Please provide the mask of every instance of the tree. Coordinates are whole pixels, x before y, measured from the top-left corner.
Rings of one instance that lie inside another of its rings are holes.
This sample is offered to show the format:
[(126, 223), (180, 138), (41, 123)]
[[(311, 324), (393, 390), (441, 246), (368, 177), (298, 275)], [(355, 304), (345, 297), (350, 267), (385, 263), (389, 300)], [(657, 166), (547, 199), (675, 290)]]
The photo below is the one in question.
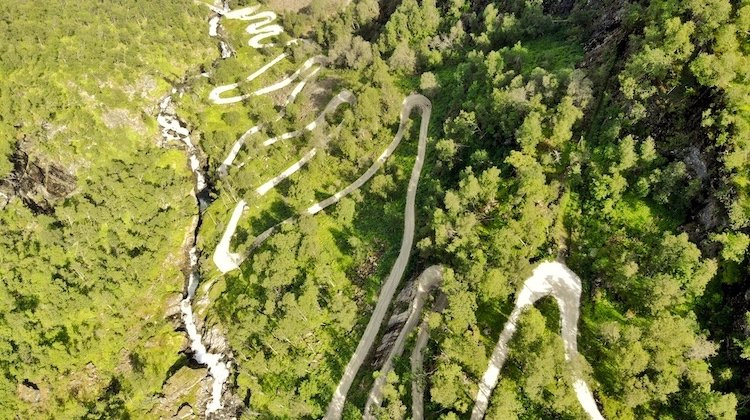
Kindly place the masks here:
[(429, 72), (424, 72), (420, 77), (420, 90), (428, 95), (432, 95), (436, 94), (440, 86), (438, 81), (433, 73)]
[(364, 0), (357, 3), (355, 7), (356, 21), (361, 27), (370, 23), (378, 17), (380, 13), (379, 6), (379, 2), (376, 0)]
[(395, 182), (392, 175), (388, 174), (380, 173), (373, 178), (370, 183), (370, 191), (377, 196), (383, 198), (387, 198), (392, 191), (395, 187)]
[(416, 68), (416, 55), (409, 45), (406, 41), (402, 41), (395, 48), (389, 60), (389, 65), (396, 70), (405, 73), (413, 73)]
[(453, 140), (449, 139), (442, 139), (435, 143), (435, 149), (438, 161), (446, 164), (449, 169), (453, 166), (453, 162), (456, 156), (458, 149), (456, 144)]
[(721, 244), (722, 245), (721, 256), (724, 260), (739, 263), (745, 259), (745, 253), (750, 243), (750, 237), (744, 233), (724, 232), (726, 233), (712, 235), (711, 239)]
[(369, 42), (366, 41), (359, 36), (357, 36), (352, 39), (350, 48), (345, 51), (344, 55), (346, 64), (350, 67), (358, 70), (363, 68), (371, 63), (373, 59), (372, 51), (372, 47)]
[(519, 401), (519, 397), (515, 381), (504, 377), (501, 377), (493, 393), (492, 398), (494, 402), (490, 406), (487, 414), (487, 418), (494, 419), (506, 419), (511, 420), (518, 419), (525, 411), (521, 401)]
[(348, 197), (344, 197), (338, 202), (336, 209), (337, 218), (342, 226), (350, 226), (356, 212), (356, 203), (352, 199)]
[(433, 402), (447, 409), (456, 411), (460, 413), (465, 413), (469, 409), (471, 401), (469, 394), (470, 390), (467, 389), (466, 383), (473, 383), (465, 377), (460, 366), (450, 363), (438, 363), (437, 370), (433, 376), (430, 392), (431, 398)]

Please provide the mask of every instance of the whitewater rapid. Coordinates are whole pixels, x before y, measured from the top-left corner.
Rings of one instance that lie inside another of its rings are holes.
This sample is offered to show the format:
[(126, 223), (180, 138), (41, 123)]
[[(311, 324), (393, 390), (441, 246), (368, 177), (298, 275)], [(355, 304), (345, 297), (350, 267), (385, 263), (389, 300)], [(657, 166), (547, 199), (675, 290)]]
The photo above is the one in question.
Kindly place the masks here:
[(183, 319), (188, 336), (190, 340), (190, 347), (193, 353), (193, 357), (196, 362), (207, 366), (209, 373), (214, 379), (212, 386), (211, 399), (206, 408), (206, 414), (214, 412), (222, 408), (221, 398), (223, 390), (223, 386), (229, 376), (229, 363), (222, 362), (223, 354), (209, 353), (202, 341), (202, 337), (198, 332), (195, 324), (192, 303), (199, 281), (199, 277), (197, 271), (197, 259), (196, 248), (192, 247), (190, 251), (190, 265), (191, 269), (188, 282), (187, 295), (181, 302), (180, 307)]
[[(203, 338), (196, 325), (192, 304), (200, 279), (198, 267), (197, 249), (194, 245), (189, 252), (189, 269), (187, 289), (184, 297), (180, 304), (182, 318), (190, 343), (190, 347), (193, 358), (196, 362), (207, 367), (209, 375), (213, 378), (211, 398), (206, 407), (205, 413), (209, 414), (217, 411), (223, 407), (221, 400), (224, 385), (229, 377), (229, 363), (222, 361), (224, 355), (215, 353), (210, 353), (203, 343)], [(183, 92), (173, 87), (171, 94), (160, 100), (157, 121), (161, 129), (162, 138), (165, 142), (178, 141), (185, 145), (188, 156), (189, 165), (196, 181), (194, 190), (198, 203), (198, 222), (196, 226), (196, 232), (200, 225), (201, 215), (208, 205), (204, 193), (208, 185), (207, 180), (198, 155), (198, 149), (192, 141), (189, 130), (184, 122), (179, 119), (172, 105), (173, 95), (181, 96)], [(212, 18), (209, 22), (209, 33), (216, 33), (220, 24), (218, 19)], [(222, 52), (225, 50), (222, 44)]]

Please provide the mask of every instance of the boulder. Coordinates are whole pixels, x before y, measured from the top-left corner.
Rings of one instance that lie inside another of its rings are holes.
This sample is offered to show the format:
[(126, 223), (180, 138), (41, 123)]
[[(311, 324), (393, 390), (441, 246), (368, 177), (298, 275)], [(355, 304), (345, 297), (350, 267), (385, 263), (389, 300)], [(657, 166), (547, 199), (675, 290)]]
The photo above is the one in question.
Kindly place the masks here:
[(35, 404), (40, 402), (42, 398), (42, 393), (37, 385), (27, 380), (25, 380), (17, 385), (17, 394), (21, 400), (30, 403)]
[(225, 353), (229, 348), (225, 338), (220, 330), (217, 326), (213, 326), (209, 331), (204, 334), (203, 338), (206, 346), (208, 350), (212, 353)]
[(164, 318), (173, 325), (175, 329), (180, 328), (183, 324), (181, 308), (181, 303), (183, 299), (182, 293), (173, 293), (167, 298), (166, 303), (167, 308), (164, 315)]
[(686, 165), (694, 174), (697, 179), (703, 180), (707, 177), (708, 173), (707, 166), (703, 158), (699, 149), (694, 146), (689, 147), (686, 155), (684, 159), (683, 159)]
[(162, 388), (161, 395), (156, 406), (152, 412), (154, 418), (185, 418), (179, 416), (189, 414), (194, 418), (198, 417), (200, 410), (196, 410), (195, 407), (205, 407), (205, 403), (210, 396), (210, 388), (211, 378), (207, 376), (207, 370), (203, 368), (194, 369), (186, 366), (183, 366), (170, 377), (167, 380)]

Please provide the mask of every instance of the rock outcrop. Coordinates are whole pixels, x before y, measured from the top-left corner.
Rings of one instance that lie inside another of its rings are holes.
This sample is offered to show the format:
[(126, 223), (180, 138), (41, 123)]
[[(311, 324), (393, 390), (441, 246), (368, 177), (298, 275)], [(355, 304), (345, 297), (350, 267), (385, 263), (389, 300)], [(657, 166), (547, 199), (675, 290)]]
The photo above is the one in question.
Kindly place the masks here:
[(55, 204), (60, 200), (70, 196), (76, 191), (77, 185), (75, 176), (67, 171), (64, 167), (54, 162), (32, 157), (25, 151), (23, 145), (19, 145), (11, 159), (14, 165), (14, 169), (8, 177), (0, 182), (0, 204), (4, 204), (13, 196), (18, 196), (33, 212), (49, 214), (53, 213)]
[(545, 0), (542, 5), (544, 12), (549, 14), (556, 15), (565, 15), (569, 14), (575, 5), (575, 0)]

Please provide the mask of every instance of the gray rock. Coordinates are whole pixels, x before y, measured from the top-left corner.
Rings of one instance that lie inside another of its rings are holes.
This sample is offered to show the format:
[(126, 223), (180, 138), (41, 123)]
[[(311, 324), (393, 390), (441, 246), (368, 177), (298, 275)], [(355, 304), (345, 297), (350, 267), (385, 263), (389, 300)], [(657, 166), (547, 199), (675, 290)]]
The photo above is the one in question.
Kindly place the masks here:
[(714, 200), (710, 200), (706, 206), (701, 210), (698, 215), (698, 219), (703, 226), (707, 230), (712, 230), (719, 225), (720, 221), (720, 209), (717, 202)]
[(140, 117), (123, 108), (115, 108), (104, 113), (102, 117), (103, 122), (107, 128), (111, 129), (123, 127), (132, 129), (134, 131), (139, 134), (145, 134), (147, 131), (145, 124)]
[(167, 308), (165, 313), (164, 318), (169, 321), (176, 326), (180, 326), (182, 323), (182, 318), (180, 305), (183, 298), (182, 293), (175, 293), (170, 296), (167, 300)]
[(228, 350), (228, 346), (226, 340), (221, 331), (217, 326), (213, 326), (204, 336), (204, 342), (209, 351), (213, 353), (224, 353)]
[(23, 381), (23, 383), (18, 384), (17, 388), (17, 392), (20, 399), (26, 402), (32, 403), (36, 403), (40, 402), (41, 398), (41, 393), (38, 387), (34, 384), (28, 381)]
[(187, 406), (194, 419), (198, 413), (194, 413), (193, 407), (201, 407), (201, 402), (203, 402), (203, 408), (210, 397), (210, 388), (211, 380), (207, 375), (207, 369), (192, 369), (188, 367), (182, 367), (170, 377), (167, 380), (162, 389), (161, 393), (163, 397), (159, 398), (158, 403), (152, 412), (152, 417), (159, 418), (184, 418), (179, 416), (189, 412), (184, 408)]
[(25, 205), (34, 211), (48, 214), (53, 212), (55, 203), (59, 200), (72, 195), (77, 190), (76, 177), (57, 164), (39, 159), (32, 159), (21, 144), (11, 158), (14, 164), (13, 172), (1, 183), (0, 188), (4, 191), (3, 195), (6, 199), (0, 200), (0, 204), (10, 196), (10, 192), (22, 199)]
[(184, 403), (179, 409), (175, 416), (174, 417), (178, 419), (194, 418), (196, 415), (193, 409), (190, 404), (186, 403)]
[(10, 200), (10, 198), (8, 194), (1, 192), (0, 193), (0, 209), (4, 209), (6, 207)]
[(687, 166), (695, 175), (698, 179), (702, 180), (706, 178), (708, 174), (707, 166), (702, 157), (700, 151), (697, 147), (693, 146), (688, 149), (688, 154), (685, 156), (684, 161)]
[(543, 0), (543, 9), (545, 13), (556, 15), (565, 16), (569, 14), (573, 8), (575, 4), (575, 0)]

